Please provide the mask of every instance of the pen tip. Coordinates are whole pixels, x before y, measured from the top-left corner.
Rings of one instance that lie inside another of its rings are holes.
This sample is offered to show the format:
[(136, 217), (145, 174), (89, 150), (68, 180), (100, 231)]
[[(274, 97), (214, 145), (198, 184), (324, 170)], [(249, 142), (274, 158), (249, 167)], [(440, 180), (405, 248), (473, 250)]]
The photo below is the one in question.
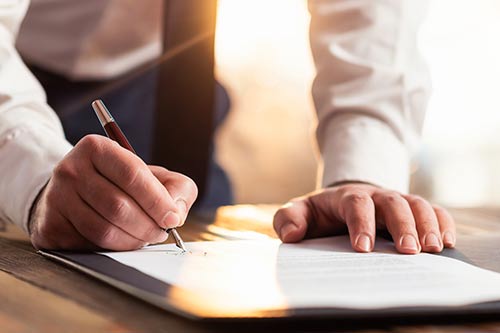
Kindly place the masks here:
[(178, 233), (176, 229), (172, 228), (173, 229), (169, 229), (169, 231), (172, 235), (174, 238), (176, 246), (184, 252), (187, 252), (187, 250), (183, 241)]

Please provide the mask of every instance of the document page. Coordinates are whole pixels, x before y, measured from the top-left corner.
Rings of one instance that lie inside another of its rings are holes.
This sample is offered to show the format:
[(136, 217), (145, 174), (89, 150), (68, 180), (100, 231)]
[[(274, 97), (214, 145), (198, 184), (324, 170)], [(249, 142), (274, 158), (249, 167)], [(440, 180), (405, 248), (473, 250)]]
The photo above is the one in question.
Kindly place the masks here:
[(137, 251), (100, 253), (167, 283), (180, 290), (186, 290), (197, 295), (197, 300), (219, 311), (232, 311), (237, 314), (246, 311), (300, 308), (331, 308), (374, 309), (411, 306), (454, 306), (496, 300), (500, 300), (500, 274), (479, 268), (455, 259), (429, 254), (407, 255), (397, 254), (392, 243), (378, 238), (374, 253), (357, 253), (352, 250), (347, 235), (303, 241), (297, 244), (284, 244), (274, 239), (200, 242), (186, 243), (189, 252), (181, 253), (173, 244), (148, 247)]

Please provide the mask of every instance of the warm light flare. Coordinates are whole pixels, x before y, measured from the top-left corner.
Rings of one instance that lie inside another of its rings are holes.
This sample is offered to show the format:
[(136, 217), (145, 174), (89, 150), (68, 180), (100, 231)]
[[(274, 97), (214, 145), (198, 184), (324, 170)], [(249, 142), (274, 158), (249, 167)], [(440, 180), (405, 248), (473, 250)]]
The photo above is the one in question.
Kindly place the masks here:
[[(282, 202), (312, 190), (315, 184), (316, 166), (312, 146), (312, 126), (314, 115), (310, 91), (314, 70), (308, 38), (309, 16), (306, 0), (219, 0), (216, 42), (216, 72), (219, 79), (227, 88), (231, 96), (232, 111), (227, 121), (217, 135), (218, 159), (229, 173), (235, 188), (237, 202), (254, 203), (269, 203)], [(290, 179), (301, 180), (290, 183)]]
[[(302, 68), (307, 65), (307, 61), (297, 61), (297, 39), (307, 37), (307, 28), (309, 17), (307, 10), (307, 0), (219, 0), (218, 23), (217, 28), (216, 49), (217, 57), (225, 66), (232, 65), (240, 65), (244, 63), (262, 64), (269, 61), (270, 50), (277, 47), (289, 55), (281, 60), (288, 63), (295, 62)], [(308, 56), (309, 50), (298, 51), (299, 57)]]

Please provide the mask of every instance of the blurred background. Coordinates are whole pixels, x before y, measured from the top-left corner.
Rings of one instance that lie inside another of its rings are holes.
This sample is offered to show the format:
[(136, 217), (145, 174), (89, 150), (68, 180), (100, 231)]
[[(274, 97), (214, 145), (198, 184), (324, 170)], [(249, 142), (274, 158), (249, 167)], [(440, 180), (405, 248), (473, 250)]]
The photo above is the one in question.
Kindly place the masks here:
[[(308, 32), (309, 17), (306, 0), (219, 0), (219, 11), (216, 48), (218, 77), (228, 89), (232, 99), (232, 112), (217, 137), (218, 158), (228, 171), (235, 186), (237, 203), (279, 203), (314, 189), (316, 180), (316, 162), (313, 130), (315, 119), (310, 90), (314, 69), (309, 47)], [(490, 206), (500, 202), (500, 0), (431, 0), (427, 18), (419, 34), (419, 46), (431, 70), (433, 89), (424, 130), (421, 152), (416, 156), (412, 184), (413, 192), (421, 194), (434, 201), (451, 206)]]

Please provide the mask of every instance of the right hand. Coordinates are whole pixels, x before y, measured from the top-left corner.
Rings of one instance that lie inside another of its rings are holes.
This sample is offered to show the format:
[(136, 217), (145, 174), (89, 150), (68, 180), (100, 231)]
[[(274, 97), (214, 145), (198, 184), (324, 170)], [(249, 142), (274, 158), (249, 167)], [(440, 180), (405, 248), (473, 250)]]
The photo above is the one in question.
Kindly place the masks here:
[(95, 135), (90, 135), (83, 138), (64, 158), (56, 167), (51, 178), (33, 206), (30, 221), (30, 235), (33, 246), (38, 249), (94, 250), (103, 249), (120, 251), (138, 249), (150, 243), (164, 242), (168, 236), (164, 229), (177, 227), (183, 224), (188, 212), (197, 197), (197, 187), (191, 179), (183, 175), (155, 166), (148, 166), (137, 156), (106, 137)]

